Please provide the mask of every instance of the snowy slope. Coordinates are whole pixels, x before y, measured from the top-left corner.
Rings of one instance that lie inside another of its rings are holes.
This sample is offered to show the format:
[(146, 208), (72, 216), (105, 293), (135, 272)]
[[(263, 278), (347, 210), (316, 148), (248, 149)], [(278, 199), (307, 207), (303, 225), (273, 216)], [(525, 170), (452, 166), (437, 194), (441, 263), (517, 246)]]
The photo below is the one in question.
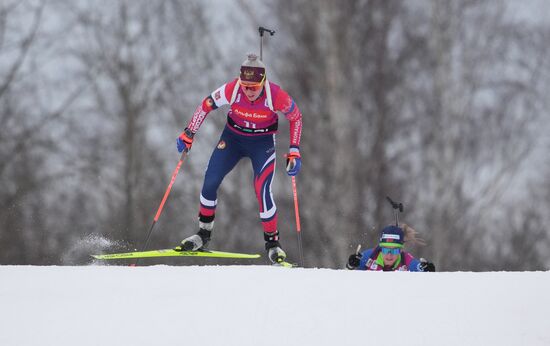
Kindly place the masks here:
[(0, 346), (33, 345), (79, 346), (118, 345), (355, 345), (500, 345), (550, 345), (549, 310), (550, 272), (438, 273), (402, 273), (358, 272), (324, 269), (290, 269), (262, 266), (196, 266), (182, 267), (160, 266), (138, 267), (113, 266), (49, 267), (23, 266), (0, 266)]

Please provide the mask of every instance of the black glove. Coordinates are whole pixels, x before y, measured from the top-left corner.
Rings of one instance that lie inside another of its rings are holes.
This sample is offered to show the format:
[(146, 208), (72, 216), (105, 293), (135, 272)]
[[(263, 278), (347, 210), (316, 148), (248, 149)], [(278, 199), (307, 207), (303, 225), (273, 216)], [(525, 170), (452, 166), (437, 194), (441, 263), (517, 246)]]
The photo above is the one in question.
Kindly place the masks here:
[(421, 264), (420, 262), (419, 267), (420, 271), (425, 272), (435, 272), (435, 265), (432, 263), (424, 259), (421, 259)]
[(346, 268), (352, 270), (356, 269), (360, 264), (360, 261), (362, 257), (362, 254), (360, 253), (355, 253), (351, 255), (350, 254), (348, 261), (347, 265), (346, 263)]

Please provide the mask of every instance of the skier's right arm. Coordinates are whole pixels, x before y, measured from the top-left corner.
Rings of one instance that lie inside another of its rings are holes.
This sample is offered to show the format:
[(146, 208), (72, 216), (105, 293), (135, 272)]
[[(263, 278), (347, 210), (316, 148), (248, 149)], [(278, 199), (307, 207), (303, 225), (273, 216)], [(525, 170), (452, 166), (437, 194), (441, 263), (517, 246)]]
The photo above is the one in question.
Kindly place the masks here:
[(359, 267), (362, 255), (359, 253), (355, 253), (351, 255), (350, 255), (348, 259), (348, 263), (346, 264), (346, 268), (350, 270), (354, 270), (358, 268)]
[(237, 80), (235, 80), (221, 86), (205, 98), (202, 102), (196, 109), (190, 121), (184, 130), (177, 139), (177, 147), (179, 152), (185, 151), (189, 151), (191, 148), (194, 136), (199, 129), (208, 114), (212, 111), (225, 104), (229, 103), (227, 95), (234, 87)]
[(366, 262), (369, 258), (372, 253), (373, 249), (367, 249), (362, 252), (359, 252), (360, 247), (358, 247), (357, 251), (353, 254), (349, 256), (348, 261), (347, 265), (346, 263), (346, 268), (350, 270), (366, 270)]

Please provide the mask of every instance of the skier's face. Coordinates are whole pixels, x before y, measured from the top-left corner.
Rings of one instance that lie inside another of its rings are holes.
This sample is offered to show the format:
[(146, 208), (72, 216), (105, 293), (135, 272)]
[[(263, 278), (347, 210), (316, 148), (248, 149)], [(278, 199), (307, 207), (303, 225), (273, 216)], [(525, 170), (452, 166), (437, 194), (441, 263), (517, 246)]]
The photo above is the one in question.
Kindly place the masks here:
[(399, 257), (400, 253), (400, 249), (388, 249), (387, 251), (383, 251), (387, 248), (382, 248), (382, 252), (384, 264), (386, 266), (392, 266), (396, 262)]
[(241, 87), (244, 93), (248, 99), (250, 101), (254, 101), (259, 97), (261, 93), (263, 88), (263, 84), (257, 84), (251, 85), (241, 84)]
[(392, 266), (396, 261), (399, 255), (385, 254), (387, 255), (383, 255), (383, 259), (385, 267), (386, 266)]

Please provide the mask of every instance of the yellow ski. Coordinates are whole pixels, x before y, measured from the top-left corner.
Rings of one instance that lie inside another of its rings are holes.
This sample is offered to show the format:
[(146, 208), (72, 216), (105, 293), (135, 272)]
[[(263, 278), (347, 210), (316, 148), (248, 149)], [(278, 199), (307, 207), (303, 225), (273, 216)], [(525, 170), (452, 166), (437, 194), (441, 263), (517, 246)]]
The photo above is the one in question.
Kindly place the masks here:
[(177, 251), (173, 249), (162, 249), (158, 250), (154, 250), (138, 252), (117, 253), (111, 254), (104, 254), (92, 255), (93, 258), (101, 260), (128, 259), (146, 258), (165, 257), (199, 257), (222, 258), (233, 258), (252, 259), (262, 257), (258, 254), (249, 254), (215, 251), (210, 250), (192, 251)]

